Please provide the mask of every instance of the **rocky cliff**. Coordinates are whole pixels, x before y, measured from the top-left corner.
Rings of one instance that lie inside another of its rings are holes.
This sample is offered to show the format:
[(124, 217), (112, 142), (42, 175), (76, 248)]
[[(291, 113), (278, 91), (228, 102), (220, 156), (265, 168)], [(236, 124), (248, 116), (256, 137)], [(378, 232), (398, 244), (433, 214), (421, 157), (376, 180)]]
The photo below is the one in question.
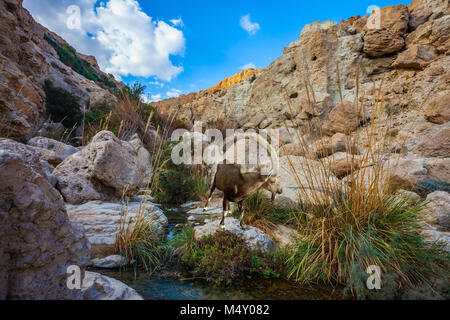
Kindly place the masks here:
[(42, 125), (48, 118), (46, 114), (44, 84), (46, 80), (52, 81), (55, 86), (62, 88), (79, 97), (83, 105), (92, 105), (105, 99), (114, 99), (109, 88), (123, 85), (116, 82), (112, 76), (104, 74), (99, 68), (94, 57), (89, 57), (78, 53), (61, 38), (36, 22), (27, 10), (22, 7), (22, 0), (5, 0), (0, 2), (0, 128), (2, 135), (18, 140), (29, 138), (33, 133), (40, 129)]
[[(167, 113), (179, 108), (179, 118), (189, 128), (196, 119), (212, 123), (219, 117), (226, 119), (231, 126), (260, 128), (277, 127), (301, 127), (314, 120), (324, 120), (325, 115), (338, 105), (342, 99), (353, 102), (357, 100), (369, 110), (382, 98), (384, 105), (399, 111), (398, 126), (406, 125), (412, 116), (427, 111), (426, 118), (433, 123), (443, 123), (449, 120), (448, 115), (449, 77), (449, 31), (450, 27), (449, 0), (414, 0), (409, 6), (389, 6), (381, 9), (380, 25), (372, 29), (367, 23), (370, 17), (353, 17), (340, 23), (330, 22), (315, 22), (304, 27), (299, 38), (284, 49), (283, 55), (261, 72), (222, 90), (209, 90), (163, 101), (156, 104), (162, 113)], [(382, 92), (376, 90), (383, 79)], [(430, 102), (424, 100), (433, 91)], [(373, 12), (371, 19), (377, 18)]]

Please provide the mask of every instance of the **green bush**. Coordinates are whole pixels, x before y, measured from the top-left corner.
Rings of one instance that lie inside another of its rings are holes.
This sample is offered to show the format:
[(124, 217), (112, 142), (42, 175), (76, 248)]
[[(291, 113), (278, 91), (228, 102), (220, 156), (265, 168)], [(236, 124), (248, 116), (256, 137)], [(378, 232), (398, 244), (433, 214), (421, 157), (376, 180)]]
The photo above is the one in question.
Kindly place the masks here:
[(426, 197), (431, 193), (435, 192), (436, 191), (443, 191), (450, 192), (450, 182), (442, 180), (438, 180), (432, 179), (431, 180), (421, 181), (415, 186), (415, 191), (419, 193), (421, 196)]
[(72, 128), (78, 126), (81, 122), (83, 118), (79, 102), (79, 98), (64, 89), (53, 86), (52, 81), (46, 81), (44, 88), (46, 95), (46, 109), (51, 118), (52, 121), (56, 122), (60, 122), (67, 128)]
[(221, 231), (211, 236), (207, 236), (196, 242), (193, 237), (193, 228), (181, 232), (180, 236), (176, 236), (172, 244), (179, 249), (181, 262), (184, 267), (196, 277), (205, 279), (212, 282), (216, 285), (230, 285), (233, 279), (237, 279), (251, 274), (268, 277), (280, 277), (284, 258), (283, 254), (280, 252), (273, 254), (264, 254), (258, 251), (252, 251), (246, 246), (245, 241), (233, 234), (227, 231)]
[(205, 197), (209, 190), (210, 186), (207, 176), (205, 173), (203, 168), (193, 167), (189, 167), (185, 165), (174, 165), (171, 159), (171, 153), (175, 143), (168, 141), (165, 146), (161, 154), (160, 164), (160, 168), (155, 175), (152, 189), (152, 193), (156, 201), (160, 203), (171, 204), (180, 204), (189, 201), (193, 201), (200, 200)]
[[(388, 280), (386, 276), (382, 287), (386, 296), (390, 295), (388, 291), (399, 292), (398, 288), (424, 286), (429, 286), (429, 280), (434, 277), (439, 278), (446, 275), (450, 261), (449, 254), (444, 248), (444, 243), (427, 243), (421, 234), (420, 217), (423, 208), (422, 204), (415, 204), (386, 195), (378, 203), (378, 207), (369, 212), (371, 218), (364, 222), (359, 219), (352, 219), (344, 220), (339, 216), (342, 211), (348, 212), (348, 208), (338, 205), (333, 208), (335, 216), (332, 222), (317, 216), (328, 209), (323, 207), (314, 208), (310, 205), (304, 204), (303, 212), (298, 212), (298, 229), (301, 236), (287, 262), (289, 277), (301, 282), (308, 282), (327, 281), (346, 285), (358, 298), (369, 298), (365, 283), (368, 277), (365, 273), (367, 267), (373, 265), (380, 266), (383, 275), (389, 275), (393, 282), (388, 284)], [(333, 229), (332, 233), (326, 229), (328, 222)], [(309, 214), (309, 218), (305, 218), (305, 214)]]
[(71, 68), (76, 72), (90, 80), (103, 84), (107, 87), (112, 89), (116, 88), (116, 84), (110, 79), (111, 75), (108, 76), (102, 73), (98, 74), (96, 70), (92, 66), (89, 62), (79, 57), (75, 49), (68, 44), (61, 45), (52, 39), (48, 35), (44, 35), (44, 39), (54, 48), (57, 53), (59, 58), (63, 63)]

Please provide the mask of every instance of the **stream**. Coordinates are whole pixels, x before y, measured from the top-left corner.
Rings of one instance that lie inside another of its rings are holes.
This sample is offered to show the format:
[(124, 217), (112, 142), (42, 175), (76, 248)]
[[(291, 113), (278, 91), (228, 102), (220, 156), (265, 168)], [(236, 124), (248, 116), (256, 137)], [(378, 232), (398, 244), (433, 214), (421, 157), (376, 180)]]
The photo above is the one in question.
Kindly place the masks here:
[[(345, 299), (342, 290), (335, 290), (330, 287), (322, 285), (312, 286), (299, 286), (298, 284), (282, 279), (250, 278), (238, 280), (234, 280), (232, 284), (225, 289), (222, 287), (215, 287), (213, 284), (201, 279), (187, 280), (181, 280), (179, 277), (169, 273), (155, 274), (151, 275), (144, 272), (139, 272), (136, 277), (132, 269), (123, 271), (115, 270), (95, 270), (98, 272), (115, 279), (121, 281), (137, 291), (145, 300), (328, 300)], [(172, 237), (177, 226), (185, 225), (189, 216), (187, 213), (188, 209), (173, 207), (171, 208), (162, 208), (169, 221), (168, 232), (168, 238)]]

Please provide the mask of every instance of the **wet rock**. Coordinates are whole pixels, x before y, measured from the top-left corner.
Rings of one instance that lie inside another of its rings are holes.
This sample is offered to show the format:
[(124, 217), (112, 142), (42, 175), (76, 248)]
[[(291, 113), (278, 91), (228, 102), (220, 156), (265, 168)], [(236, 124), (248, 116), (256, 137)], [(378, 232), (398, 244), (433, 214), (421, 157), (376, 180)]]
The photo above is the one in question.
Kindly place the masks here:
[(93, 201), (82, 205), (67, 205), (67, 210), (70, 220), (83, 225), (88, 239), (91, 244), (91, 252), (92, 258), (104, 258), (116, 254), (115, 249), (116, 237), (120, 229), (122, 218), (126, 214), (125, 222), (130, 226), (136, 217), (140, 214), (146, 219), (153, 221), (155, 230), (161, 236), (165, 234), (165, 228), (168, 224), (167, 218), (161, 210), (149, 203), (142, 205), (139, 203), (129, 203), (125, 205), (118, 203), (110, 203), (98, 201)]
[(255, 250), (259, 250), (264, 252), (268, 252), (273, 251), (275, 247), (273, 243), (268, 236), (258, 229), (256, 228), (247, 226), (245, 230), (240, 227), (239, 220), (231, 218), (225, 218), (225, 228), (223, 229), (220, 226), (220, 220), (216, 220), (212, 222), (208, 223), (203, 226), (195, 227), (195, 238), (198, 240), (205, 236), (213, 235), (218, 231), (222, 230), (228, 231), (244, 239), (246, 244), (250, 249)]
[(127, 261), (125, 257), (118, 255), (114, 255), (99, 259), (92, 259), (90, 262), (89, 266), (94, 268), (105, 269), (117, 269), (123, 267), (127, 265)]
[(197, 206), (201, 204), (201, 202), (195, 201), (194, 202), (190, 202), (183, 204), (180, 206), (181, 208), (190, 209), (195, 208)]
[(119, 281), (102, 275), (97, 273), (91, 272), (87, 272), (83, 281), (82, 292), (84, 300), (143, 300), (143, 298), (133, 289), (129, 287), (123, 283)]
[(187, 212), (187, 214), (192, 215), (203, 215), (208, 216), (206, 215), (222, 214), (222, 208), (207, 208), (206, 212), (204, 209), (205, 208), (196, 208), (198, 209), (194, 209)]

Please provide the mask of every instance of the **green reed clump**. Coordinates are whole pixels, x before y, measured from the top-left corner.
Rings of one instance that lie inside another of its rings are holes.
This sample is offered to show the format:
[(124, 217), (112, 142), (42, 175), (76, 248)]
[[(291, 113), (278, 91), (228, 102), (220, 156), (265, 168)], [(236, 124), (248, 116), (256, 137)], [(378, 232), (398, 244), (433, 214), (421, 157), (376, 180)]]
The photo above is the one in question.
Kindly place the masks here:
[(151, 273), (161, 268), (167, 258), (168, 248), (164, 239), (157, 231), (154, 221), (144, 216), (145, 209), (143, 206), (136, 217), (127, 219), (127, 215), (121, 222), (121, 226), (118, 234), (116, 238), (116, 251), (122, 256), (126, 258), (127, 262), (133, 266), (136, 275), (138, 268), (142, 268), (147, 272)]
[(196, 241), (194, 235), (194, 229), (189, 227), (175, 236), (171, 243), (176, 248), (183, 266), (189, 272), (196, 278), (202, 278), (214, 283), (216, 285), (230, 285), (234, 279), (242, 278), (246, 275), (253, 275), (269, 277), (280, 277), (281, 275), (284, 257), (281, 252), (270, 254), (250, 250), (246, 245), (244, 240), (237, 236), (227, 231), (221, 231)]
[(167, 141), (162, 153), (161, 160), (164, 165), (161, 169), (155, 176), (155, 182), (152, 190), (153, 196), (157, 202), (161, 203), (178, 204), (189, 201), (206, 200), (210, 186), (207, 170), (204, 166), (188, 166), (183, 164), (179, 165), (175, 165), (171, 160), (171, 154), (172, 150), (175, 145), (173, 142)]

